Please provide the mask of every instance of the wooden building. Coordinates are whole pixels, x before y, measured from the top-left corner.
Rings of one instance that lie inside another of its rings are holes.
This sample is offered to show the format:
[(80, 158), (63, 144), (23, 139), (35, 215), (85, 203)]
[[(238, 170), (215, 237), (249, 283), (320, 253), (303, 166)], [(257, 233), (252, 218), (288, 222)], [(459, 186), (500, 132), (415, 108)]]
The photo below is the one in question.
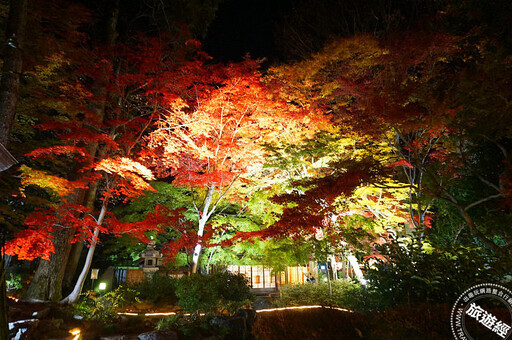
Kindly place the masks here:
[(243, 275), (247, 280), (251, 289), (272, 290), (280, 290), (281, 285), (290, 284), (302, 284), (306, 283), (309, 276), (311, 276), (312, 271), (309, 270), (308, 266), (301, 266), (287, 267), (285, 271), (278, 273), (273, 273), (271, 268), (265, 267), (261, 265), (228, 265), (226, 269), (230, 272)]

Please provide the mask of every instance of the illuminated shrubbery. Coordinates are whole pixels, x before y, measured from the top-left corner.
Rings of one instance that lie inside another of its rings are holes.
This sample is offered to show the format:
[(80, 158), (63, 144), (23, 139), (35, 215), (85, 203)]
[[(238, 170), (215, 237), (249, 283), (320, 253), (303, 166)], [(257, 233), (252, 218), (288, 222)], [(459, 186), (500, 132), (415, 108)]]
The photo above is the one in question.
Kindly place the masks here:
[(176, 301), (175, 288), (177, 279), (164, 275), (159, 275), (157, 272), (133, 287), (139, 294), (139, 298), (142, 300), (149, 301), (153, 303), (173, 303)]
[(362, 285), (350, 280), (336, 280), (331, 282), (331, 295), (329, 292), (329, 287), (328, 283), (310, 284), (290, 286), (285, 286), (281, 291), (281, 298), (275, 301), (275, 304), (280, 307), (285, 306), (315, 305), (336, 306), (362, 312), (376, 309), (380, 306), (375, 294), (371, 291), (366, 290)]
[(181, 278), (177, 281), (176, 288), (176, 295), (178, 298), (178, 305), (186, 311), (195, 313), (200, 311), (205, 312), (211, 312), (215, 314), (232, 313), (243, 306), (251, 303), (254, 298), (250, 290), (244, 277), (227, 272), (222, 272), (209, 275), (195, 274)]

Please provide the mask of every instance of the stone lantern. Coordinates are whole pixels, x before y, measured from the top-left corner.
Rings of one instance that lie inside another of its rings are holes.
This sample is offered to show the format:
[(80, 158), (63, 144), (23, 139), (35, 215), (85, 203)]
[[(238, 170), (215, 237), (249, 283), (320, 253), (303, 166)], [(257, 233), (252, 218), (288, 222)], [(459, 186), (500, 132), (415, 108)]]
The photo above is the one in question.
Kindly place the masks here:
[(157, 271), (163, 260), (163, 255), (159, 251), (155, 249), (156, 242), (152, 240), (148, 243), (146, 250), (140, 255), (142, 262), (142, 267), (145, 272)]

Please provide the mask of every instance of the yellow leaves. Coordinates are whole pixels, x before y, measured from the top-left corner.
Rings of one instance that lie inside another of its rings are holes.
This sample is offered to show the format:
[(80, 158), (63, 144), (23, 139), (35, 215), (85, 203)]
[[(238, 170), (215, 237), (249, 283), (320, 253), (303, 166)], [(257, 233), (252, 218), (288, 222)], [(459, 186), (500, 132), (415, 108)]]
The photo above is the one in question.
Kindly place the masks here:
[(326, 83), (321, 89), (320, 93), (321, 97), (326, 97), (328, 96), (337, 90), (340, 89), (340, 84), (336, 82), (328, 82), (330, 83)]
[(188, 105), (182, 98), (178, 97), (167, 101), (167, 105), (170, 111), (177, 112), (183, 112), (189, 107)]
[(74, 188), (78, 188), (75, 182), (68, 181), (67, 179), (60, 177), (51, 175), (44, 171), (35, 170), (25, 165), (20, 166), (21, 176), (21, 186), (20, 190), (22, 195), (24, 195), (24, 191), (26, 187), (30, 185), (34, 185), (49, 191), (57, 195), (62, 198), (72, 193)]
[(55, 53), (46, 58), (47, 64), (43, 65), (36, 66), (36, 71), (33, 73), (37, 78), (42, 85), (46, 84), (47, 85), (51, 84), (54, 80), (52, 78), (59, 75), (60, 69), (70, 63), (65, 57), (63, 52), (58, 52), (60, 53)]
[(362, 186), (356, 189), (350, 199), (345, 201), (349, 209), (361, 209), (370, 212), (374, 216), (377, 228), (376, 232), (382, 232), (390, 228), (394, 229), (398, 226), (408, 223), (409, 219), (405, 203), (409, 195), (408, 188), (394, 188), (400, 184), (389, 180), (382, 185), (388, 188), (372, 186)]
[(390, 53), (385, 49), (381, 48), (377, 39), (370, 35), (358, 35), (351, 38), (336, 39), (321, 51), (313, 56), (309, 59), (302, 62), (289, 65), (284, 65), (276, 67), (270, 69), (270, 77), (276, 79), (285, 79), (290, 81), (290, 85), (296, 88), (313, 88), (317, 83), (318, 77), (323, 77), (323, 73), (328, 69), (348, 70), (352, 67), (363, 70), (367, 70), (372, 68), (379, 64), (379, 58)]
[(95, 170), (99, 171), (103, 171), (109, 174), (119, 176), (127, 181), (137, 190), (154, 190), (146, 181), (154, 180), (155, 178), (151, 171), (143, 165), (126, 157), (119, 158), (110, 158), (102, 160), (95, 166)]
[(423, 241), (425, 242), (422, 242), (422, 246), (421, 247), (423, 252), (427, 254), (431, 254), (437, 249), (433, 247), (432, 244), (427, 241)]

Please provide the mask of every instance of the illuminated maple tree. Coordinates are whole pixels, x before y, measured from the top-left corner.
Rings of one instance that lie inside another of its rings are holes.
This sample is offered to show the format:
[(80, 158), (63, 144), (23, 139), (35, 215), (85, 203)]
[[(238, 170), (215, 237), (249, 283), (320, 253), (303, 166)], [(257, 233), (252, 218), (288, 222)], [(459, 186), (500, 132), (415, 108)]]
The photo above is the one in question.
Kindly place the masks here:
[[(47, 174), (41, 171), (24, 168), (23, 185), (36, 185), (51, 191), (55, 193), (61, 197), (62, 203), (43, 211), (39, 210), (33, 213), (25, 223), (29, 228), (19, 233), (16, 238), (7, 244), (6, 249), (7, 254), (15, 254), (22, 259), (32, 259), (39, 256), (49, 261), (49, 254), (53, 252), (52, 235), (62, 229), (70, 228), (75, 231), (71, 242), (82, 241), (89, 243), (89, 249), (85, 264), (74, 291), (64, 302), (73, 303), (80, 293), (85, 277), (88, 272), (100, 232), (112, 232), (121, 233), (132, 232), (143, 239), (143, 231), (154, 228), (158, 225), (146, 224), (144, 229), (140, 223), (135, 225), (123, 224), (116, 224), (116, 229), (112, 230), (102, 225), (107, 215), (109, 201), (113, 197), (123, 198), (125, 201), (141, 195), (148, 190), (154, 190), (147, 182), (154, 178), (150, 170), (139, 163), (128, 158), (116, 156), (120, 148), (114, 147), (112, 157), (107, 157), (107, 148), (103, 149), (104, 158), (90, 165), (86, 165), (83, 171), (91, 167), (94, 171), (76, 181), (70, 181), (64, 178)], [(78, 188), (87, 187), (100, 179), (103, 184), (101, 208), (97, 217), (93, 217), (93, 211), (85, 206), (70, 203), (66, 200)], [(63, 150), (62, 146), (57, 146), (55, 154), (52, 147), (32, 153), (37, 157), (54, 156)], [(78, 147), (71, 147), (66, 151), (71, 152), (79, 150), (85, 155), (87, 149)], [(113, 138), (109, 143), (115, 145)]]
[[(262, 170), (265, 154), (264, 143), (281, 143), (288, 138), (286, 130), (304, 123), (304, 113), (290, 111), (284, 103), (274, 98), (263, 82), (258, 71), (258, 62), (248, 60), (240, 63), (224, 65), (197, 65), (194, 85), (187, 97), (169, 95), (163, 90), (161, 116), (154, 131), (148, 139), (149, 150), (146, 157), (159, 178), (171, 176), (176, 185), (189, 187), (192, 195), (192, 204), (197, 215), (197, 237), (202, 240), (207, 224), (218, 209), (223, 199), (230, 197), (241, 187), (251, 186), (251, 175), (255, 178)], [(197, 271), (198, 260), (204, 241), (199, 241), (194, 248), (192, 272)]]
[[(443, 200), (455, 208), (472, 233), (494, 251), (499, 251), (499, 247), (482, 230), (490, 230), (482, 220), (479, 227), (469, 211), (493, 201), (498, 202), (506, 196), (503, 185), (506, 174), (503, 167), (500, 177), (482, 173), (476, 166), (473, 152), (478, 152), (479, 145), (495, 144), (486, 149), (496, 158), (506, 162), (508, 154), (503, 152), (504, 134), (487, 118), (479, 126), (490, 128), (475, 132), (476, 111), (485, 112), (479, 101), (468, 100), (468, 97), (481, 98), (493, 98), (488, 91), (484, 97), (477, 94), (474, 87), (463, 95), (457, 88), (471, 87), (467, 72), (459, 72), (458, 67), (465, 64), (472, 65), (474, 59), (471, 44), (462, 50), (455, 37), (442, 33), (415, 31), (391, 34), (381, 40), (366, 34), (335, 41), (309, 60), (272, 70), (273, 81), (282, 82), (286, 91), (299, 103), (330, 114), (343, 135), (355, 135), (357, 148), (381, 154), (379, 174), (369, 184), (384, 192), (385, 196), (394, 197), (394, 221), (408, 227), (414, 227), (420, 236), (432, 225), (431, 207)], [(483, 190), (471, 200), (456, 193), (458, 177), (478, 184)], [(496, 108), (496, 112), (504, 112), (495, 95), (496, 100), (487, 102), (488, 107)], [(483, 78), (490, 77), (485, 68), (490, 66), (482, 66)], [(354, 198), (369, 208), (367, 199)], [(366, 190), (354, 187), (356, 196)], [(317, 194), (309, 200), (322, 199)], [(382, 144), (380, 151), (373, 146)], [(493, 93), (502, 93), (496, 88)]]
[[(105, 92), (94, 94), (90, 92), (80, 83), (74, 84), (66, 83), (57, 85), (58, 91), (66, 92), (76, 87), (87, 100), (104, 105), (104, 110), (97, 111), (95, 106), (80, 105), (82, 97), (78, 97), (74, 120), (64, 114), (38, 126), (41, 131), (50, 131), (58, 137), (57, 145), (37, 148), (28, 154), (35, 164), (44, 164), (45, 160), (63, 161), (71, 166), (71, 172), (66, 174), (34, 169), (27, 166), (22, 167), (22, 187), (37, 186), (46, 190), (54, 197), (53, 202), (45, 209), (39, 209), (26, 220), (27, 229), (18, 234), (7, 246), (8, 253), (17, 254), (22, 258), (33, 258), (41, 256), (50, 261), (56, 241), (60, 245), (79, 241), (88, 244), (89, 248), (86, 262), (73, 291), (63, 302), (72, 303), (78, 298), (93, 256), (99, 233), (131, 234), (146, 241), (143, 231), (158, 228), (157, 224), (148, 222), (131, 224), (115, 221), (115, 217), (108, 213), (109, 205), (117, 201), (126, 202), (154, 189), (147, 182), (154, 179), (152, 172), (135, 159), (145, 130), (149, 127), (154, 116), (152, 100), (141, 102), (141, 98), (152, 98), (154, 86), (161, 66), (163, 52), (159, 53), (164, 45), (150, 39), (145, 42), (153, 47), (147, 50), (147, 58), (141, 58), (141, 54), (126, 54), (124, 45), (116, 50), (107, 47), (104, 53), (115, 53), (131, 61), (128, 67), (114, 74), (110, 65), (83, 67), (78, 75), (101, 78), (105, 84)], [(93, 208), (82, 205), (86, 188), (94, 195), (96, 186), (99, 190), (99, 210), (96, 214)], [(101, 64), (109, 63), (103, 58)], [(172, 215), (167, 222), (172, 224)], [(40, 237), (47, 237), (42, 243)], [(56, 86), (52, 82), (47, 86)]]
[[(362, 242), (368, 246), (374, 242), (382, 243), (389, 237), (397, 237), (405, 226), (421, 228), (430, 221), (426, 214), (429, 208), (409, 190), (416, 184), (398, 182), (394, 172), (397, 167), (402, 167), (410, 172), (417, 169), (398, 153), (394, 143), (397, 132), (405, 134), (422, 129), (431, 132), (430, 136), (435, 140), (435, 133), (442, 133), (443, 120), (425, 117), (425, 110), (410, 98), (421, 87), (413, 81), (407, 85), (410, 62), (432, 64), (449, 53), (453, 40), (444, 36), (434, 39), (425, 37), (415, 42), (427, 48), (417, 53), (408, 38), (399, 46), (393, 46), (393, 38), (386, 44), (369, 35), (361, 35), (352, 38), (340, 39), (334, 42), (308, 60), (299, 63), (271, 68), (267, 81), (281, 84), (283, 97), (288, 98), (298, 106), (304, 107), (320, 116), (330, 115), (334, 124), (327, 131), (325, 141), (320, 134), (308, 145), (298, 146), (297, 150), (289, 149), (278, 150), (284, 168), (297, 175), (291, 177), (293, 185), (289, 193), (275, 197), (280, 203), (287, 204), (279, 221), (263, 231), (255, 232), (262, 237), (274, 237), (280, 234), (286, 237), (308, 238), (320, 233), (333, 244), (350, 244), (352, 248)], [(445, 112), (439, 106), (437, 112), (441, 118)], [(432, 119), (439, 125), (429, 125)]]

